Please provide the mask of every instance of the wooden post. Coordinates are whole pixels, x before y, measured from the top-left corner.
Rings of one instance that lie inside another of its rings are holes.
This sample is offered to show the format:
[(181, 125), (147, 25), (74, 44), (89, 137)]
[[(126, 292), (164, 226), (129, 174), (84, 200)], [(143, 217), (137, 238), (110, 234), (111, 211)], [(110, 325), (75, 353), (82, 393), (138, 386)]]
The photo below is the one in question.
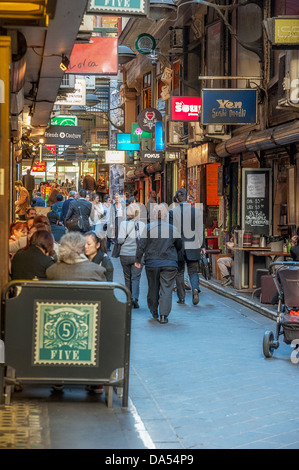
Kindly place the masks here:
[(9, 255), (9, 247), (8, 243), (9, 235), (9, 206), (8, 201), (10, 193), (9, 185), (10, 159), (9, 128), (9, 113), (10, 105), (9, 101), (10, 91), (10, 72), (11, 50), (11, 40), (9, 36), (0, 36), (0, 261), (0, 287), (2, 292), (4, 286), (8, 281)]

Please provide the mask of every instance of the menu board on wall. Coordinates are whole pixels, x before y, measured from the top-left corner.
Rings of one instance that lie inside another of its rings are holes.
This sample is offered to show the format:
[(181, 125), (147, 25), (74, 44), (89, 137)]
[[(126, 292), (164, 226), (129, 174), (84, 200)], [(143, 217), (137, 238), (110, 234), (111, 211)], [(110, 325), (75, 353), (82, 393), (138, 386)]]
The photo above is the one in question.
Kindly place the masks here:
[(266, 169), (244, 168), (242, 171), (242, 229), (246, 232), (269, 236), (272, 232), (272, 176), (271, 169)]

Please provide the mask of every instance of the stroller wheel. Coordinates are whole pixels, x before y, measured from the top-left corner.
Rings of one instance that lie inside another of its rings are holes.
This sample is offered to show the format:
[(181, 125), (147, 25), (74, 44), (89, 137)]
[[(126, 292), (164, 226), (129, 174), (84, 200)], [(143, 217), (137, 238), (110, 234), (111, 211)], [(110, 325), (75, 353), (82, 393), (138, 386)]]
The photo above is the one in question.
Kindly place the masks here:
[(273, 344), (274, 340), (274, 335), (272, 331), (267, 331), (264, 333), (263, 342), (263, 352), (266, 358), (268, 358), (272, 357), (273, 353), (275, 348)]

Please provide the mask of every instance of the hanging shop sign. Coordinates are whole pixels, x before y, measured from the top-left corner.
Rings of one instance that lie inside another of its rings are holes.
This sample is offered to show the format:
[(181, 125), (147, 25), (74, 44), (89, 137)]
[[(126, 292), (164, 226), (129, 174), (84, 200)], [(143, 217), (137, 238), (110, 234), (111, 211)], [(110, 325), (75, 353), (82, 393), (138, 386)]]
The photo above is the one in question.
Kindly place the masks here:
[(176, 97), (172, 96), (171, 99), (171, 121), (199, 121), (199, 114), (201, 110), (201, 97)]
[(58, 115), (51, 119), (51, 125), (68, 126), (77, 126), (78, 120), (77, 116), (67, 115)]
[(139, 151), (140, 147), (139, 143), (132, 143), (131, 138), (131, 134), (129, 133), (118, 133), (117, 136), (117, 145), (116, 143), (117, 150), (129, 151), (130, 152)]
[(45, 144), (56, 145), (69, 145), (82, 146), (82, 140), (83, 130), (81, 126), (58, 126), (50, 126), (45, 132), (44, 136), (44, 140)]
[(82, 106), (86, 106), (86, 82), (85, 78), (81, 77), (82, 78), (76, 77), (75, 81), (74, 90), (74, 91), (69, 93), (63, 94), (58, 94), (54, 105)]
[(216, 124), (239, 125), (257, 123), (257, 89), (202, 89), (202, 105), (201, 120), (202, 124)]
[(119, 16), (147, 16), (149, 8), (149, 0), (89, 0), (87, 11), (87, 13), (91, 13), (103, 15), (104, 14), (111, 14)]
[(31, 171), (37, 173), (42, 173), (46, 172), (46, 162), (36, 162), (32, 167)]
[(165, 146), (165, 143), (163, 137), (163, 125), (160, 121), (156, 123), (155, 134), (155, 149), (159, 151), (163, 151)]
[(162, 116), (160, 112), (155, 108), (147, 108), (142, 111), (138, 114), (137, 120), (138, 124), (142, 130), (146, 132), (153, 133), (157, 122), (162, 121)]
[(149, 34), (145, 33), (141, 33), (137, 38), (135, 42), (135, 47), (138, 52), (142, 54), (148, 55), (149, 54), (154, 50), (156, 46), (156, 42), (154, 38), (154, 37)]
[(147, 138), (151, 138), (151, 133), (143, 131), (138, 124), (139, 123), (132, 123), (132, 132), (131, 139), (132, 143), (140, 143), (141, 139)]
[(76, 44), (74, 46), (70, 58), (70, 63), (67, 70), (67, 73), (81, 75), (79, 74), (88, 75), (117, 75), (118, 71), (118, 39), (113, 37), (92, 37), (90, 43)]
[(159, 162), (163, 161), (164, 157), (164, 152), (158, 151), (141, 151), (140, 154), (140, 161), (144, 163), (150, 163)]
[(269, 39), (273, 47), (279, 49), (279, 48), (288, 49), (298, 47), (299, 43), (299, 16), (282, 16), (280, 17), (275, 17), (266, 19), (263, 23), (267, 33)]
[(113, 150), (108, 150), (110, 151), (105, 151), (105, 163), (108, 164), (124, 164), (125, 162), (125, 151)]

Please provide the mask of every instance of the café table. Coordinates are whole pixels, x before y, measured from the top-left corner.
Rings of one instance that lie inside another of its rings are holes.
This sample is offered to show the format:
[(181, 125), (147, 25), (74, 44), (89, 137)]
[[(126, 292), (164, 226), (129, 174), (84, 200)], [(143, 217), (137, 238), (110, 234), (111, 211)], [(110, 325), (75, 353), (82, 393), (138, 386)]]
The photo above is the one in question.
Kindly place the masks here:
[(254, 262), (254, 257), (268, 256), (272, 258), (272, 262), (273, 262), (279, 257), (283, 257), (285, 258), (290, 257), (290, 253), (280, 252), (275, 252), (270, 250), (272, 249), (267, 249), (263, 248), (265, 249), (259, 249), (249, 250), (249, 290), (253, 290), (253, 284)]
[[(248, 264), (244, 260), (243, 253), (249, 253), (253, 251), (259, 251), (263, 252), (267, 251), (271, 252), (271, 248), (263, 248), (251, 246), (249, 247), (243, 247), (235, 246), (233, 250), (234, 254), (235, 262), (235, 266), (234, 270), (235, 274), (234, 281), (234, 285), (237, 290), (241, 292), (248, 292), (251, 290), (247, 287), (245, 288), (243, 281), (243, 271), (246, 265), (248, 271)], [(253, 280), (253, 264), (252, 267), (252, 271), (251, 275)], [(253, 263), (253, 257), (252, 260)]]

